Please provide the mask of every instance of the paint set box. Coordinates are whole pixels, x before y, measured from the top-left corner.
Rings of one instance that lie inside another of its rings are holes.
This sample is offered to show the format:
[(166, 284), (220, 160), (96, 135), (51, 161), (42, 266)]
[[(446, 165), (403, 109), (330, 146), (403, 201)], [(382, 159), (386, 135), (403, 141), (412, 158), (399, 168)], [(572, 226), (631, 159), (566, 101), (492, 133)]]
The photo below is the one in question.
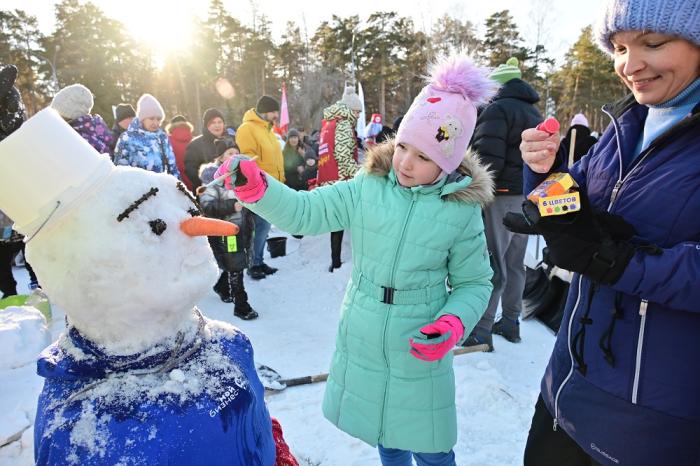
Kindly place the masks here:
[(576, 191), (577, 185), (573, 178), (567, 173), (553, 173), (532, 191), (527, 197), (531, 201), (537, 205), (541, 216), (545, 216), (562, 215), (580, 210), (581, 206), (579, 191)]

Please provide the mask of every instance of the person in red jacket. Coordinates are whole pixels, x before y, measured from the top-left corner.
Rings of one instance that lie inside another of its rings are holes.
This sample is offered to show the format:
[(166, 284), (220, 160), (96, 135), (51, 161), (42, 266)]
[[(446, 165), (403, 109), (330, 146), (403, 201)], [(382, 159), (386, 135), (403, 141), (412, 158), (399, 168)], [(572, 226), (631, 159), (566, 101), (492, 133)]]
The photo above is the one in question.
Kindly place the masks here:
[(192, 183), (187, 176), (185, 170), (184, 161), (186, 148), (193, 138), (193, 126), (184, 115), (175, 115), (166, 127), (166, 133), (167, 133), (175, 155), (177, 167), (181, 175), (182, 180), (189, 190), (193, 191)]

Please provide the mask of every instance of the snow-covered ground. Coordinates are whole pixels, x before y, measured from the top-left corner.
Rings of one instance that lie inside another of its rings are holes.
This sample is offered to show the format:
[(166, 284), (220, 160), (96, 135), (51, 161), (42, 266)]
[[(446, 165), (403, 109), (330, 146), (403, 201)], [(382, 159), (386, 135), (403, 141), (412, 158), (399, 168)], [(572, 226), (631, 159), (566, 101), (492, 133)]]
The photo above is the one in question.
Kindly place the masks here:
[[(256, 321), (243, 321), (233, 316), (233, 304), (223, 304), (212, 290), (198, 305), (208, 317), (233, 322), (250, 337), (255, 349), (257, 363), (272, 367), (286, 378), (327, 372), (333, 349), (340, 305), (350, 272), (350, 241), (346, 234), (343, 254), (344, 266), (333, 273), (326, 271), (330, 261), (330, 242), (328, 234), (316, 237), (288, 238), (286, 257), (266, 260), (269, 264), (280, 269), (278, 273), (259, 282), (245, 279), (250, 302), (261, 315)], [(521, 330), (523, 341), (514, 345), (499, 337), (494, 337), (495, 352), (463, 355), (455, 358), (459, 435), (456, 451), (457, 465), (502, 466), (522, 464), (522, 456), (540, 380), (554, 341), (552, 333), (544, 326), (534, 321), (523, 322)], [(287, 441), (302, 465), (355, 466), (380, 464), (376, 450), (338, 430), (323, 418), (321, 411), (324, 383), (289, 388), (268, 396), (269, 411), (282, 422)], [(0, 439), (26, 428), (20, 439), (0, 449), (0, 466), (22, 466), (32, 464), (32, 428), (36, 400), (41, 389), (42, 379), (35, 375), (33, 363), (19, 368), (0, 370)], [(64, 327), (63, 312), (54, 306), (50, 328), (54, 341)], [(26, 292), (28, 279), (25, 269), (15, 268), (20, 292)], [(270, 236), (285, 235), (273, 229)]]

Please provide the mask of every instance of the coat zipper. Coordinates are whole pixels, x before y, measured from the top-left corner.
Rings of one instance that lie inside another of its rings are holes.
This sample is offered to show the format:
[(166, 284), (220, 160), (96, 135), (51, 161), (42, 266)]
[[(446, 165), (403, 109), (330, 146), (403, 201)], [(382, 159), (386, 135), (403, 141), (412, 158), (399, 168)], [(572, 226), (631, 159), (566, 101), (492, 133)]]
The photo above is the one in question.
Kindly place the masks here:
[[(386, 312), (384, 318), (383, 327), (382, 348), (385, 365), (387, 368), (387, 381), (384, 388), (384, 399), (381, 410), (379, 436), (379, 443), (382, 442), (384, 432), (383, 432), (385, 408), (387, 403), (389, 376), (389, 364), (386, 347), (386, 339), (387, 325), (389, 316), (389, 312)], [(390, 276), (389, 285), (393, 287), (394, 285), (394, 276), (399, 255), (403, 245), (402, 241), (406, 231), (409, 219), (415, 204), (416, 194), (412, 195), (411, 203), (405, 217), (395, 254), (392, 263), (392, 268)]]
[(638, 399), (638, 393), (641, 365), (643, 345), (644, 339), (646, 318), (647, 316), (648, 300), (642, 299), (640, 303), (639, 312), (641, 319), (638, 338), (635, 365), (635, 370), (632, 394), (632, 403), (637, 405)]
[[(639, 314), (641, 318), (636, 351), (635, 365), (635, 369), (631, 399), (632, 404), (637, 404), (638, 400), (638, 394), (644, 338), (647, 314), (648, 300), (644, 299), (640, 300)], [(619, 192), (623, 185), (636, 171), (658, 145), (653, 143), (633, 162), (633, 165), (624, 177), (622, 177), (622, 154), (620, 153), (620, 176), (614, 186), (612, 192), (609, 204), (607, 209), (610, 213), (614, 204), (618, 197)], [(616, 134), (619, 148), (621, 148), (619, 137), (619, 127), (615, 118), (608, 112), (604, 110), (611, 118), (615, 126)]]
[(618, 179), (613, 188), (609, 204), (607, 210), (611, 211), (613, 205), (617, 198), (619, 192), (623, 185), (649, 155), (656, 149), (664, 145), (670, 140), (670, 136), (674, 135), (682, 130), (697, 124), (700, 119), (700, 114), (693, 116), (674, 127), (652, 142), (652, 143), (646, 150), (639, 154), (633, 162), (631, 168), (624, 177), (622, 176), (623, 170), (620, 135), (621, 130), (616, 118), (612, 114), (605, 106), (602, 109), (604, 113), (610, 117), (615, 129), (616, 139), (619, 153), (619, 174)]
[(609, 204), (607, 210), (610, 212), (618, 196), (618, 194), (625, 181), (627, 181), (632, 173), (636, 170), (652, 151), (655, 147), (654, 143), (644, 151), (642, 157), (638, 156), (636, 160), (633, 163), (633, 167), (623, 177), (624, 166), (623, 168), (622, 146), (620, 138), (620, 134), (621, 130), (616, 118), (603, 106), (603, 111), (610, 117), (615, 129), (616, 140), (619, 154), (619, 172), (618, 179), (615, 184), (612, 191)]
[(558, 401), (562, 390), (568, 382), (573, 374), (574, 370), (574, 357), (571, 349), (572, 327), (573, 321), (579, 305), (581, 296), (581, 288), (582, 276), (579, 274), (578, 291), (578, 295), (568, 323), (567, 336), (567, 347), (571, 362), (570, 371), (559, 387), (555, 396), (554, 405), (553, 431), (557, 431), (558, 421)]

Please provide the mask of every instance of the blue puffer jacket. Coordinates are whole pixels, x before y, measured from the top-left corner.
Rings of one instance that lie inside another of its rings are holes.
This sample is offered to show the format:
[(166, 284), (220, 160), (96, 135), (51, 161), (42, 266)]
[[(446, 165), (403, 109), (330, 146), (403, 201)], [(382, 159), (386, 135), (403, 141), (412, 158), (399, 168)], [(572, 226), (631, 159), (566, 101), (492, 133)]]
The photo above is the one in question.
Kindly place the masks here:
[[(143, 354), (116, 357), (104, 355), (99, 347), (84, 338), (73, 328), (43, 352), (38, 362), (38, 374), (46, 379), (39, 399), (34, 434), (35, 461), (38, 466), (86, 465), (217, 466), (271, 466), (275, 464), (275, 449), (270, 418), (264, 400), (264, 390), (255, 371), (252, 346), (245, 335), (230, 325), (207, 320), (198, 333), (184, 338), (176, 351), (171, 347), (155, 348)], [(173, 365), (173, 353), (182, 360)]]
[(154, 132), (148, 131), (143, 128), (138, 118), (134, 118), (127, 129), (118, 139), (114, 152), (114, 164), (132, 166), (159, 173), (163, 172), (170, 173), (180, 180), (180, 175), (173, 150), (167, 135), (161, 128)]
[[(654, 255), (638, 250), (619, 281), (611, 286), (598, 286), (579, 274), (573, 278), (561, 328), (541, 386), (544, 401), (555, 420), (554, 428), (562, 428), (595, 460), (605, 465), (656, 466), (660, 465), (697, 466), (700, 460), (700, 105), (687, 117), (658, 138), (624, 170), (622, 160), (630, 160), (641, 134), (648, 109), (628, 97), (616, 105), (604, 108), (613, 121), (597, 144), (570, 171), (593, 205), (621, 216), (636, 228), (637, 235), (632, 241), (637, 245), (652, 244), (662, 248), (662, 254)], [(543, 177), (526, 169), (526, 189), (532, 189)]]

